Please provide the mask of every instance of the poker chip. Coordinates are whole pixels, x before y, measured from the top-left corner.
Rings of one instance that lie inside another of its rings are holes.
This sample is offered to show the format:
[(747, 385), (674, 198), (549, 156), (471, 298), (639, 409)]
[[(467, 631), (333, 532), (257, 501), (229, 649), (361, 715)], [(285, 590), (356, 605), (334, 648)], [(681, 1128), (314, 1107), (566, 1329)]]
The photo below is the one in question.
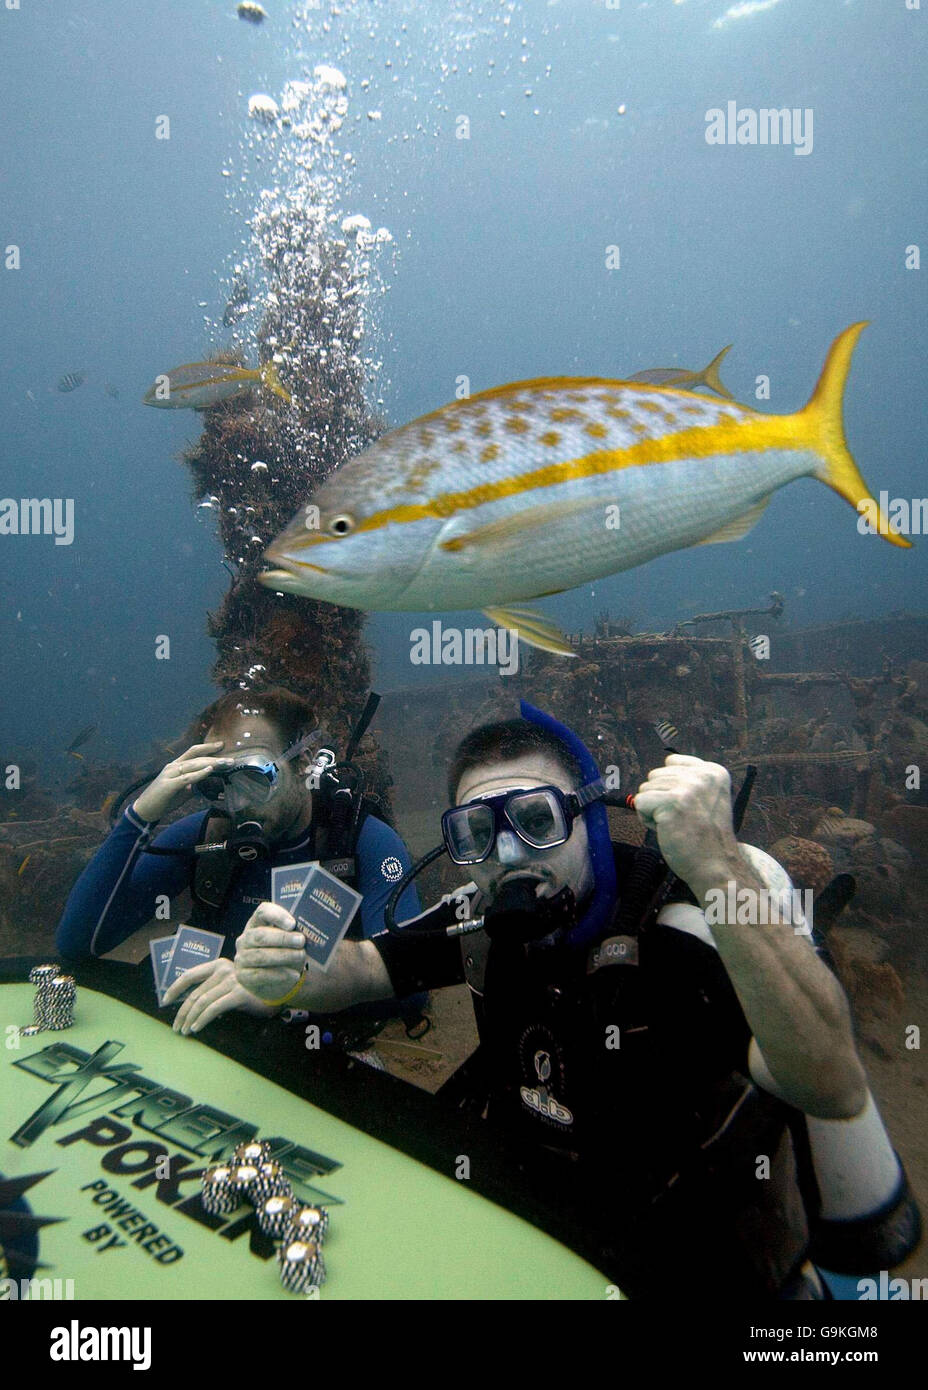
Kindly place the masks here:
[(47, 982), (54, 978), (60, 974), (60, 967), (56, 964), (45, 964), (31, 968), (28, 978), (30, 984), (37, 985)]
[(18, 1027), (18, 1037), (32, 1037), (44, 1031), (40, 1026), (33, 1024)]
[(282, 1244), (278, 1251), (278, 1265), (281, 1282), (284, 1288), (293, 1293), (307, 1293), (313, 1286), (318, 1287), (325, 1279), (325, 1267), (316, 1242), (296, 1239)]
[(297, 1209), (294, 1199), (288, 1194), (281, 1193), (272, 1195), (264, 1199), (257, 1208), (257, 1218), (259, 1226), (263, 1233), (275, 1240), (281, 1241), (287, 1238), (292, 1227), (294, 1215)]
[(291, 1185), (278, 1164), (272, 1160), (261, 1164), (257, 1171), (257, 1175), (248, 1189), (249, 1200), (257, 1207), (267, 1198), (276, 1195), (283, 1195), (292, 1196), (292, 1190)]
[(58, 1031), (74, 1026), (74, 1007), (76, 999), (76, 983), (73, 977), (56, 973), (50, 977), (47, 972), (54, 967), (38, 967), (37, 970), (44, 972), (38, 979), (34, 1004), (34, 1024), (37, 1028)]
[(259, 1168), (253, 1164), (239, 1164), (233, 1163), (231, 1167), (231, 1179), (239, 1195), (253, 1202), (253, 1188), (259, 1176)]
[(239, 1145), (233, 1150), (232, 1161), (233, 1165), (252, 1165), (257, 1167), (270, 1160), (270, 1144), (266, 1141), (257, 1141), (253, 1140)]
[(304, 1205), (295, 1210), (291, 1230), (291, 1238), (295, 1240), (308, 1241), (320, 1244), (325, 1238), (329, 1225), (329, 1214), (325, 1209), (312, 1205)]
[(225, 1215), (233, 1213), (238, 1209), (240, 1197), (232, 1176), (232, 1170), (226, 1165), (213, 1165), (204, 1171), (201, 1182), (201, 1200), (206, 1211), (214, 1215)]

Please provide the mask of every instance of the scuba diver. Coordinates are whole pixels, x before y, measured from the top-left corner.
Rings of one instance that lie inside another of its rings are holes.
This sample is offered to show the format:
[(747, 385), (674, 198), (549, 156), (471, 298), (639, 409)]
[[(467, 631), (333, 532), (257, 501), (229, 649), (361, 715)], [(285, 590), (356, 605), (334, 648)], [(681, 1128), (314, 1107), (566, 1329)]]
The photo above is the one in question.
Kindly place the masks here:
[[(472, 994), (480, 1046), (436, 1097), (490, 1128), (501, 1163), (544, 1226), (604, 1271), (630, 1298), (695, 1296), (818, 1301), (832, 1297), (817, 1269), (860, 1275), (899, 1264), (920, 1239), (920, 1216), (875, 1104), (854, 1044), (848, 1002), (798, 906), (786, 871), (764, 851), (736, 840), (745, 797), (732, 804), (729, 773), (720, 765), (673, 752), (648, 775), (632, 802), (649, 835), (643, 847), (611, 842), (604, 801), (610, 798), (591, 754), (574, 731), (523, 702), (521, 719), (483, 726), (464, 737), (448, 773), (451, 808), (442, 817), (443, 842), (396, 885), (398, 891), (442, 852), (473, 875), (471, 881), (398, 930), (388, 904), (385, 932), (367, 940), (342, 942), (325, 977), (298, 959), (284, 908), (263, 904), (237, 942), (235, 969), (240, 984), (258, 997), (276, 998), (289, 991), (306, 1008), (327, 1010), (466, 982)], [(727, 904), (745, 902), (744, 889), (756, 904), (772, 896), (781, 909), (766, 925), (745, 926)], [(837, 879), (809, 913), (820, 925), (848, 899)]]
[[(349, 934), (367, 938), (384, 930), (384, 909), (396, 882), (411, 865), (405, 845), (362, 791), (360, 772), (350, 759), (380, 699), (371, 695), (343, 762), (322, 748), (309, 702), (284, 688), (274, 687), (248, 697), (229, 691), (204, 710), (188, 731), (189, 748), (152, 779), (143, 779), (127, 790), (112, 809), (113, 829), (70, 892), (55, 938), (59, 952), (72, 959), (102, 956), (152, 919), (160, 905), (191, 889), (191, 925), (223, 934), (225, 942), (219, 959), (185, 972), (165, 1003), (188, 994), (173, 1024), (177, 1031), (198, 1031), (213, 1018), (233, 1008), (264, 1016), (279, 1010), (240, 987), (232, 962), (236, 941), (258, 905), (270, 898), (271, 868), (316, 860), (363, 895)], [(351, 1046), (358, 1047), (377, 1030), (377, 1021), (400, 1014), (411, 1028), (420, 1023), (425, 994), (352, 1013)], [(156, 824), (197, 792), (209, 805), (172, 823), (155, 838)], [(403, 895), (403, 912), (412, 916), (420, 905), (414, 887)], [(142, 791), (117, 819), (118, 807), (141, 785)]]

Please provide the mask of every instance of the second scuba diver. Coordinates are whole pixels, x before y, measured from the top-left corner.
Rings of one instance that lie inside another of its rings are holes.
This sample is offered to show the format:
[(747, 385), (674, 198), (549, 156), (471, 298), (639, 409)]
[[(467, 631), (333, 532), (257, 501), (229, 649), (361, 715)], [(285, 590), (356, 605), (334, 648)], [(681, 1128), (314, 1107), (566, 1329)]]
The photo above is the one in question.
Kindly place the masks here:
[[(206, 708), (187, 734), (193, 744), (144, 786), (73, 887), (57, 930), (57, 948), (70, 959), (102, 956), (154, 918), (159, 903), (174, 900), (189, 887), (192, 897), (191, 924), (226, 936), (220, 959), (185, 972), (165, 1001), (169, 1003), (186, 994), (173, 1026), (179, 1031), (196, 1031), (230, 1008), (265, 1016), (279, 1011), (241, 986), (232, 962), (236, 941), (258, 905), (270, 898), (270, 868), (314, 860), (349, 883), (363, 896), (358, 919), (349, 932), (368, 938), (384, 930), (383, 911), (397, 879), (411, 864), (404, 842), (334, 765), (334, 754), (319, 759), (314, 714), (307, 700), (276, 686), (247, 697), (231, 691)], [(209, 804), (156, 832), (156, 825), (196, 792)], [(421, 994), (385, 1011), (417, 1019), (425, 996)], [(419, 909), (414, 887), (403, 895), (403, 912), (410, 916)]]

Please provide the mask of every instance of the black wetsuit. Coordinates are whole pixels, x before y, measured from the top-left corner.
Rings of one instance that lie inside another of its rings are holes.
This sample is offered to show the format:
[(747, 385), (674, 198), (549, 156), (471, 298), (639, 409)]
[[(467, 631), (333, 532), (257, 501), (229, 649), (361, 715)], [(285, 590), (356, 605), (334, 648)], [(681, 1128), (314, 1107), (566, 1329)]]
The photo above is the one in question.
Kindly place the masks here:
[[(502, 949), (480, 932), (461, 938), (374, 937), (397, 995), (468, 982), (472, 991), (481, 1047), (439, 1095), (491, 1124), (499, 1136), (501, 1161), (517, 1166), (520, 1185), (551, 1213), (550, 1229), (596, 1264), (630, 1297), (804, 1297), (799, 1271), (806, 1261), (817, 1199), (810, 1164), (804, 1162), (804, 1117), (750, 1083), (747, 1058), (751, 1032), (716, 949), (685, 930), (651, 923), (637, 936), (627, 929), (615, 936), (615, 918), (595, 948), (544, 945)], [(441, 904), (414, 922), (414, 926), (449, 924), (458, 915), (454, 902)], [(618, 882), (628, 882), (635, 849), (616, 845)]]

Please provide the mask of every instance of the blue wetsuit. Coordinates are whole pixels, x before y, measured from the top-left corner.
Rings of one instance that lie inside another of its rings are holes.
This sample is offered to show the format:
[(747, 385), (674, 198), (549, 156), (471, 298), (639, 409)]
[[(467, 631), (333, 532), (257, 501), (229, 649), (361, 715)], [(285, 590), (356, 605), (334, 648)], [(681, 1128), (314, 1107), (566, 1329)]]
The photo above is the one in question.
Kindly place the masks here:
[[(194, 852), (210, 810), (194, 813), (166, 827), (154, 840), (155, 823), (146, 823), (129, 806), (74, 885), (56, 933), (57, 950), (72, 960), (104, 955), (153, 918), (161, 898), (173, 899), (192, 885)], [(405, 844), (390, 827), (370, 813), (363, 821), (356, 847), (357, 875), (356, 888), (363, 898), (359, 913), (361, 934), (366, 939), (384, 931), (383, 911), (399, 876), (398, 864), (405, 874), (411, 863)], [(234, 877), (222, 916), (226, 939), (222, 954), (233, 958), (237, 939), (260, 902), (271, 901), (271, 869), (308, 860), (312, 833), (307, 828), (294, 839), (276, 842), (270, 859), (243, 866)], [(398, 921), (406, 920), (421, 911), (414, 885), (403, 893), (396, 914)], [(189, 854), (157, 855), (143, 852), (150, 842), (159, 848), (189, 850)], [(381, 1015), (398, 1012), (396, 1000), (390, 1007), (370, 1010)]]

